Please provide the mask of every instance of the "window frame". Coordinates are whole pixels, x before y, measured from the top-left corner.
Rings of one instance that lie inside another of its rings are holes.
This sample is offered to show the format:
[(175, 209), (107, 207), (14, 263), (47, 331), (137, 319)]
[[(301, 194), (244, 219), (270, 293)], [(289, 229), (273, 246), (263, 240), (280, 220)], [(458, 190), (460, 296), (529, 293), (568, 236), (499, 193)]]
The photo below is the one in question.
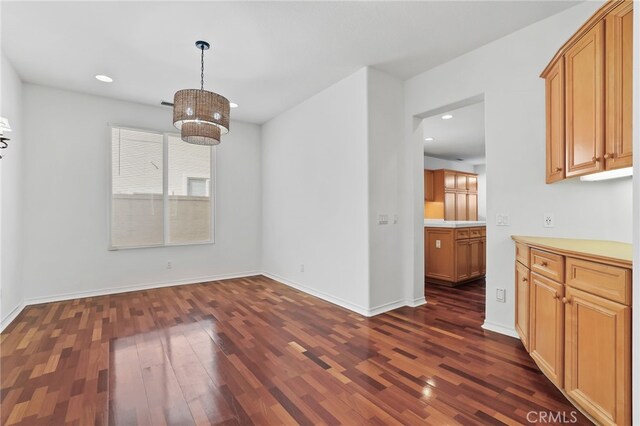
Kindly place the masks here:
[[(168, 142), (170, 136), (172, 136), (180, 138), (180, 133), (174, 132), (166, 132), (140, 127), (129, 126), (112, 123), (107, 123), (107, 179), (106, 185), (107, 187), (107, 247), (108, 251), (115, 251), (135, 249), (140, 249), (164, 247), (173, 247), (203, 245), (214, 245), (216, 241), (216, 216), (215, 211), (217, 191), (217, 183), (216, 172), (217, 168), (216, 157), (216, 146), (210, 146), (210, 161), (211, 167), (209, 179), (210, 201), (210, 219), (211, 227), (209, 240), (184, 243), (171, 243), (167, 241), (168, 237), (170, 216), (168, 214), (169, 210), (168, 179), (168, 162), (169, 164), (168, 151), (169, 147)], [(114, 246), (112, 239), (112, 218), (113, 214), (112, 207), (113, 190), (112, 173), (113, 162), (112, 161), (112, 133), (114, 129), (119, 129), (133, 131), (152, 133), (162, 135), (163, 167), (163, 243), (161, 244), (126, 246), (127, 247)]]

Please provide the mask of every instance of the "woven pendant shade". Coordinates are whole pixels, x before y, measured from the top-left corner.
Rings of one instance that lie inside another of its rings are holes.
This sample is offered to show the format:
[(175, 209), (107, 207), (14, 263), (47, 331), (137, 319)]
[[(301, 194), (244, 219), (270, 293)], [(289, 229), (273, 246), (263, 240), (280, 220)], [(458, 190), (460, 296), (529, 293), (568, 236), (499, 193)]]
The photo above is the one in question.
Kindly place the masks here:
[(186, 122), (182, 125), (181, 132), (181, 139), (186, 142), (198, 145), (218, 145), (220, 141), (221, 132), (219, 127), (209, 124), (205, 124), (201, 122)]
[[(230, 106), (229, 102), (225, 97), (209, 91), (196, 89), (186, 89), (176, 92), (174, 98), (173, 119), (175, 128), (181, 129), (182, 139), (187, 142), (190, 142), (186, 138), (191, 136), (207, 138), (212, 134), (217, 134), (216, 142), (212, 141), (208, 145), (214, 145), (220, 142), (220, 135), (228, 133), (229, 127)], [(190, 123), (198, 123), (198, 126), (188, 126), (188, 129), (184, 130), (184, 125)], [(198, 133), (192, 134), (193, 131)]]

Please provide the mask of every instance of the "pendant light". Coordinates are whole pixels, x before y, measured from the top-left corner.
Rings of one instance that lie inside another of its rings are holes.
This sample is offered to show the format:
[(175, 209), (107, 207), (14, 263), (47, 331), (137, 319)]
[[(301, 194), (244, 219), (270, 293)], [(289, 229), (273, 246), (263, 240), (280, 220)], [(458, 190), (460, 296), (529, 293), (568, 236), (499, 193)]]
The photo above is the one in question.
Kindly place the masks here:
[(188, 89), (180, 90), (174, 94), (173, 119), (174, 126), (181, 131), (181, 137), (183, 141), (193, 144), (204, 145), (219, 145), (221, 135), (229, 132), (230, 103), (225, 97), (213, 92), (204, 90), (204, 51), (211, 47), (207, 41), (198, 41), (194, 44), (201, 52), (201, 89)]

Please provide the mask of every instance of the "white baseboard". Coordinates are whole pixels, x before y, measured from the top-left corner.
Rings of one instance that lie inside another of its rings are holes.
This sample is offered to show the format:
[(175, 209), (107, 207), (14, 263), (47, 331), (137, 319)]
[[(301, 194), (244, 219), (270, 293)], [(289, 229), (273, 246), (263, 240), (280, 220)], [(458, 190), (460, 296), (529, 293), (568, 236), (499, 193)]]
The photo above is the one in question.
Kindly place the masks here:
[(315, 296), (326, 301), (364, 316), (369, 317), (375, 316), (405, 306), (415, 307), (427, 303), (424, 297), (416, 299), (412, 301), (400, 300), (370, 308), (366, 308), (316, 290), (290, 280), (275, 274), (267, 272), (261, 272), (264, 276), (308, 294)]
[(378, 315), (404, 306), (416, 307), (427, 303), (424, 297), (411, 300), (399, 300), (371, 308), (366, 308), (308, 287), (271, 273), (262, 271), (249, 271), (239, 273), (189, 278), (189, 279), (129, 285), (125, 286), (105, 288), (96, 290), (66, 293), (25, 299), (21, 304), (17, 306), (1, 320), (0, 331), (4, 330), (26, 306), (70, 300), (82, 298), (103, 296), (113, 294), (175, 286), (192, 284), (262, 275), (293, 288), (367, 317)]
[(341, 299), (313, 289), (272, 273), (263, 271), (262, 274), (266, 277), (288, 286), (296, 289), (334, 304), (357, 313), (364, 316), (371, 316), (368, 309)]
[(0, 324), (0, 332), (4, 331), (4, 330), (22, 311), (25, 307), (27, 305), (23, 302), (22, 302), (16, 306), (6, 315), (1, 319)]
[(407, 306), (413, 307), (417, 307), (422, 305), (427, 304), (426, 298), (423, 295), (423, 297), (412, 300), (406, 301), (405, 304)]
[(116, 287), (105, 288), (97, 290), (66, 293), (26, 299), (3, 318), (0, 324), (0, 332), (4, 330), (26, 306), (90, 297), (95, 297), (121, 293), (182, 285), (196, 284), (201, 283), (261, 275), (261, 271), (248, 271), (246, 272), (227, 274), (223, 274), (211, 276), (197, 277), (181, 280), (155, 282), (155, 283), (138, 284)]
[(125, 286), (105, 288), (96, 290), (57, 294), (50, 296), (31, 298), (25, 300), (25, 305), (31, 305), (69, 300), (81, 298), (102, 296), (106, 295), (167, 287), (200, 283), (253, 276), (260, 275), (259, 271), (244, 272), (231, 274), (223, 274), (211, 276), (195, 277), (181, 280), (163, 281), (151, 283), (129, 285)]
[(504, 325), (491, 322), (486, 320), (482, 326), (483, 329), (501, 334), (516, 338), (519, 338), (519, 336), (513, 327), (508, 327)]

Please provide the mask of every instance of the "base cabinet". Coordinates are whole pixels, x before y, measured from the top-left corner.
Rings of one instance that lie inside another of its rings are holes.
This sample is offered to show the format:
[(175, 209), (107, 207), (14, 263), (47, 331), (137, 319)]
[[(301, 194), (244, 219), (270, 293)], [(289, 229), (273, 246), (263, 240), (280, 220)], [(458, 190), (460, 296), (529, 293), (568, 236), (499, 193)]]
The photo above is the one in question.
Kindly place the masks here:
[(555, 383), (558, 387), (562, 387), (564, 378), (563, 374), (564, 360), (564, 306), (562, 302), (563, 292), (563, 285), (534, 273), (531, 273), (530, 312), (530, 333), (529, 348), (530, 354), (547, 377)]
[(530, 274), (528, 268), (519, 262), (516, 262), (516, 287), (515, 294), (516, 300), (515, 327), (525, 347), (529, 352), (529, 321), (530, 291), (530, 284), (529, 286)]
[(566, 344), (565, 361), (565, 391), (597, 420), (603, 424), (613, 425), (618, 424), (629, 424), (631, 420), (628, 416), (631, 392), (629, 379), (630, 369), (630, 307), (569, 287), (566, 294), (565, 337)]
[(452, 286), (484, 277), (486, 266), (486, 227), (453, 228), (425, 227), (425, 281), (434, 283)]
[[(515, 293), (516, 297), (515, 326), (523, 344), (542, 372), (567, 396), (570, 401), (593, 419), (599, 425), (629, 425), (631, 420), (631, 264), (625, 265), (605, 255), (595, 261), (591, 252), (581, 259), (580, 253), (555, 252), (546, 247), (526, 245), (525, 238), (514, 237), (516, 244)], [(575, 239), (571, 247), (576, 247)]]

